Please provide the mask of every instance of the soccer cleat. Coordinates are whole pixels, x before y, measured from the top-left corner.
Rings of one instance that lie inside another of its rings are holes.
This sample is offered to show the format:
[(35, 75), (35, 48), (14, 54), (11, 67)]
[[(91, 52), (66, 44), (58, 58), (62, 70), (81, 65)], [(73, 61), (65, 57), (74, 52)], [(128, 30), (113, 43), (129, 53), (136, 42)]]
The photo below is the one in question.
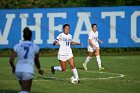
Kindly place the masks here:
[(78, 77), (78, 83), (80, 83), (80, 79)]
[(78, 83), (80, 83), (80, 80), (78, 78)]
[(53, 75), (55, 73), (54, 66), (51, 66), (51, 71)]
[(86, 63), (83, 63), (83, 66), (85, 70), (87, 70), (87, 66)]
[(100, 71), (105, 69), (102, 67), (98, 69), (100, 70)]

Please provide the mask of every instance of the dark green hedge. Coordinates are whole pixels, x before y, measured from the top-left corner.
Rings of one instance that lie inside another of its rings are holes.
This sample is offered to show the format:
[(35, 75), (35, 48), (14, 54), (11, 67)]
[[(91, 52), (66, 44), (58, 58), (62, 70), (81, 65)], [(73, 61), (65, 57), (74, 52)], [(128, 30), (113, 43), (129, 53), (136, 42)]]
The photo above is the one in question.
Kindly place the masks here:
[(63, 7), (91, 7), (106, 6), (139, 6), (140, 4), (140, 0), (0, 0), (0, 9), (7, 9), (22, 8), (52, 8), (56, 7), (54, 8)]
[[(140, 48), (102, 48), (100, 49), (101, 51), (101, 55), (107, 56), (110, 55), (110, 56), (115, 55), (140, 55)], [(46, 48), (42, 49), (40, 49), (40, 56), (57, 56), (58, 49), (55, 49), (51, 48), (53, 49), (48, 48), (44, 49)], [(73, 48), (72, 51), (73, 49), (73, 54), (76, 56), (86, 56), (87, 54), (87, 49), (85, 48)], [(0, 52), (0, 57), (7, 56), (9, 56), (11, 53), (12, 49), (1, 49)]]

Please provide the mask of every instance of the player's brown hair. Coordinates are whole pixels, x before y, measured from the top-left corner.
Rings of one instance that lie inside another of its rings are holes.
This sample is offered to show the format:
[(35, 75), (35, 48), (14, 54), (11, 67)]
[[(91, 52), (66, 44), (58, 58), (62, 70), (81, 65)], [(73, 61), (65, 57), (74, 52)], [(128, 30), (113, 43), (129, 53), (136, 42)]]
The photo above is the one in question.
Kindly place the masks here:
[(97, 24), (93, 24), (91, 25), (92, 29), (94, 25), (96, 25), (97, 28)]
[(23, 36), (24, 40), (27, 40), (31, 41), (32, 35), (32, 31), (28, 28), (30, 27), (25, 27), (23, 31)]
[(68, 24), (64, 24), (63, 26), (63, 30), (66, 26), (70, 27), (70, 25)]

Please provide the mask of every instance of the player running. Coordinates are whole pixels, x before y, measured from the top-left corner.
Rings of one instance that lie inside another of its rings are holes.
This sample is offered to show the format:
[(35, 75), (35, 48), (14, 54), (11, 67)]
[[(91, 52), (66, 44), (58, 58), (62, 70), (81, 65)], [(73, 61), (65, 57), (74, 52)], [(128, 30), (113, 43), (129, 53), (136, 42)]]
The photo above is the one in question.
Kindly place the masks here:
[(78, 73), (74, 63), (73, 55), (72, 50), (70, 47), (71, 43), (73, 45), (82, 45), (82, 43), (73, 42), (72, 40), (72, 36), (69, 34), (69, 30), (70, 28), (69, 24), (65, 24), (64, 26), (63, 24), (63, 33), (61, 33), (58, 35), (56, 40), (54, 41), (53, 45), (60, 45), (58, 53), (58, 59), (60, 63), (61, 66), (51, 66), (51, 71), (53, 75), (55, 71), (55, 70), (60, 71), (66, 71), (66, 61), (68, 61), (70, 65), (70, 67), (72, 70), (74, 77), (78, 79), (76, 80), (79, 80)]
[[(10, 57), (9, 62), (12, 68), (12, 71), (15, 75), (19, 81), (21, 87), (21, 91), (17, 93), (29, 93), (30, 91), (30, 87), (31, 89), (32, 82), (34, 71), (34, 62), (36, 66), (38, 70), (38, 71), (41, 75), (43, 74), (43, 70), (41, 70), (39, 59), (39, 47), (31, 42), (32, 35), (32, 31), (27, 27), (25, 29), (24, 27), (23, 33), (24, 41), (15, 45), (14, 47), (14, 51), (12, 53)], [(15, 68), (14, 61), (14, 60), (17, 55), (17, 63)]]
[(104, 42), (99, 39), (98, 38), (97, 24), (92, 24), (92, 31), (89, 32), (88, 37), (88, 48), (87, 46), (88, 52), (88, 56), (86, 58), (85, 62), (83, 64), (84, 69), (87, 70), (87, 64), (93, 56), (94, 53), (96, 55), (96, 59), (99, 69), (100, 70), (104, 69), (101, 65), (100, 53), (99, 46), (98, 42), (102, 44)]

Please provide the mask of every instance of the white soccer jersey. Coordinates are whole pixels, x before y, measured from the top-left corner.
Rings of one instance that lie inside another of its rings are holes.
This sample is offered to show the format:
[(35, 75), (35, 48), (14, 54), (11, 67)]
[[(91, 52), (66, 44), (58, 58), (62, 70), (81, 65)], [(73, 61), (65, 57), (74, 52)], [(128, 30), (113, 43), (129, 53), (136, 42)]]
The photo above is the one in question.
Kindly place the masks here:
[(70, 47), (70, 43), (72, 42), (72, 36), (69, 34), (67, 35), (63, 33), (62, 33), (57, 36), (57, 40), (60, 46), (58, 54), (63, 55), (72, 54), (72, 51)]
[[(95, 46), (98, 47), (99, 47), (98, 40), (98, 31), (95, 32), (91, 31), (90, 31), (88, 35), (88, 39), (90, 39)], [(90, 43), (89, 46), (91, 46)]]
[(34, 74), (34, 63), (35, 53), (36, 55), (39, 51), (39, 47), (31, 42), (32, 41), (24, 41), (20, 43), (19, 43), (14, 46), (14, 50), (17, 54), (17, 58), (16, 71), (14, 72), (28, 72)]

